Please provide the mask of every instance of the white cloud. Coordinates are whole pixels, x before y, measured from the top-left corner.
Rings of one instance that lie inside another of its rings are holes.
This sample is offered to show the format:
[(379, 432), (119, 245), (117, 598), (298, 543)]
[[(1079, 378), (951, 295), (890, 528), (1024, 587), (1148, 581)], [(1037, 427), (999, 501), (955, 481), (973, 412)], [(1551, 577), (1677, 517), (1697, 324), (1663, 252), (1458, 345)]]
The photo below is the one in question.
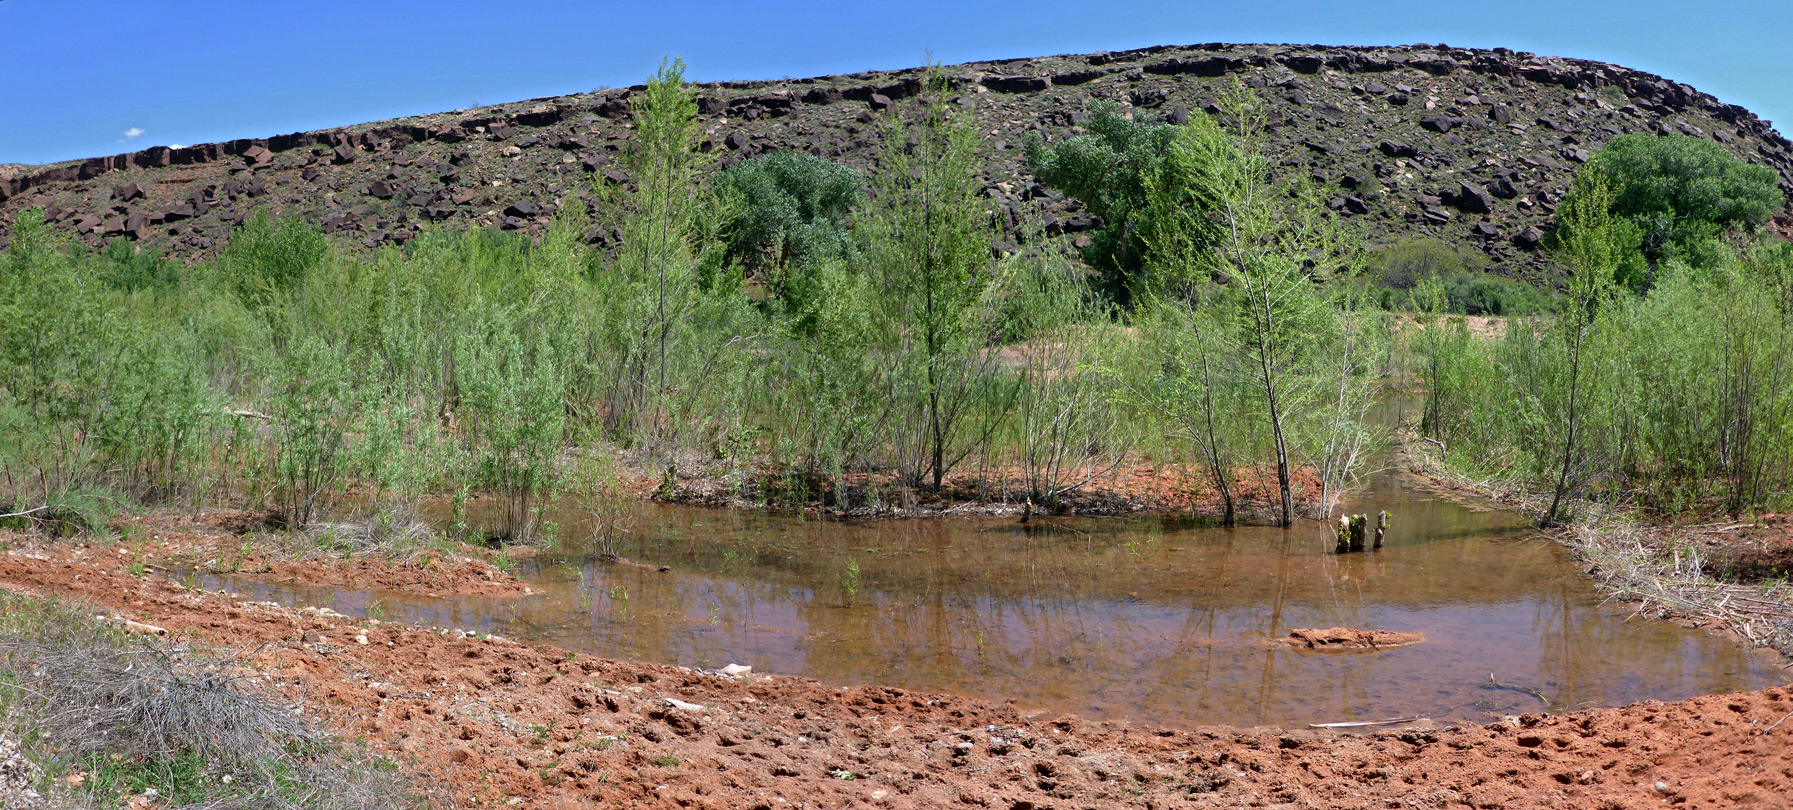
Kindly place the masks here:
[(172, 149), (181, 149), (186, 147), (180, 144), (171, 144), (167, 145)]
[(141, 128), (133, 127), (123, 132), (124, 138), (128, 140), (138, 137), (144, 134), (146, 131)]

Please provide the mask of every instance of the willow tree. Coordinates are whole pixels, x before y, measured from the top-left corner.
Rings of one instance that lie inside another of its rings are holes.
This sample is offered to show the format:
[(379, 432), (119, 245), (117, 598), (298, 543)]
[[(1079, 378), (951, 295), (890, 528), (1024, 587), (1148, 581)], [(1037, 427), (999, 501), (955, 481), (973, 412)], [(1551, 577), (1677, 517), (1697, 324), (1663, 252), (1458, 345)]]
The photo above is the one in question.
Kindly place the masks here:
[(1594, 339), (1602, 309), (1615, 291), (1615, 273), (1626, 255), (1613, 213), (1614, 188), (1602, 170), (1596, 167), (1578, 173), (1570, 197), (1557, 216), (1562, 238), (1556, 254), (1569, 271), (1566, 301), (1544, 347), (1556, 349), (1538, 364), (1537, 384), (1525, 402), (1537, 427), (1541, 447), (1534, 464), (1549, 479), (1552, 499), (1543, 521), (1547, 526), (1561, 522), (1569, 498), (1592, 478), (1598, 468), (1594, 435), (1605, 414), (1601, 359), (1596, 353)]

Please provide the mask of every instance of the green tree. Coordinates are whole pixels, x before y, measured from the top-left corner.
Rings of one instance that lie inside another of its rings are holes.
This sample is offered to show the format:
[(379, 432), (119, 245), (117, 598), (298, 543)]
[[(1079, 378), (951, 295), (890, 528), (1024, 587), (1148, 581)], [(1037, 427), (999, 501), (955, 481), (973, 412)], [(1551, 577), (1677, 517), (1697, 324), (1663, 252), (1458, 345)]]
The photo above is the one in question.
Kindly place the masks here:
[[(1641, 291), (1653, 286), (1656, 269), (1668, 258), (1709, 253), (1708, 244), (1725, 229), (1763, 224), (1784, 202), (1773, 169), (1739, 161), (1715, 143), (1695, 137), (1633, 134), (1617, 137), (1600, 149), (1587, 168), (1602, 173), (1612, 190), (1612, 213), (1616, 220), (1614, 235), (1624, 247), (1640, 252), (1643, 262), (1623, 262), (1615, 269), (1620, 283)], [(1559, 230), (1575, 227), (1564, 218), (1559, 218)]]
[(1600, 462), (1595, 434), (1603, 417), (1604, 359), (1596, 353), (1595, 329), (1600, 325), (1601, 310), (1614, 290), (1614, 275), (1621, 262), (1622, 248), (1613, 212), (1614, 188), (1599, 168), (1578, 173), (1572, 197), (1558, 216), (1567, 233), (1556, 251), (1570, 273), (1566, 302), (1544, 349), (1558, 352), (1540, 367), (1535, 392), (1528, 400), (1540, 421), (1543, 452), (1536, 455), (1541, 468), (1551, 479), (1552, 500), (1543, 521), (1549, 526), (1561, 522), (1568, 499), (1596, 474)]
[(613, 265), (597, 273), (597, 297), (607, 305), (605, 324), (616, 362), (607, 411), (612, 430), (640, 443), (669, 462), (674, 428), (685, 423), (678, 411), (724, 376), (703, 370), (719, 358), (717, 350), (734, 337), (712, 319), (729, 317), (740, 296), (738, 286), (726, 273), (704, 273), (719, 266), (721, 224), (731, 216), (727, 201), (715, 195), (704, 174), (715, 158), (700, 150), (703, 134), (694, 97), (684, 81), (682, 60), (666, 60), (633, 99), (635, 139), (624, 161), (634, 182), (608, 210), (621, 213), (622, 249)]
[(1060, 190), (1085, 204), (1089, 212), (1103, 219), (1084, 255), (1085, 262), (1104, 276), (1108, 294), (1123, 305), (1131, 305), (1150, 247), (1139, 232), (1138, 216), (1146, 206), (1149, 180), (1158, 173), (1179, 128), (1147, 118), (1142, 112), (1129, 119), (1114, 101), (1098, 100), (1091, 104), (1086, 127), (1090, 134), (1074, 137), (1047, 147), (1036, 134), (1026, 145), (1027, 165), (1043, 184)]
[[(1307, 190), (1272, 182), (1266, 159), (1256, 145), (1258, 114), (1255, 98), (1237, 88), (1227, 102), (1235, 131), (1229, 135), (1204, 116), (1181, 127), (1163, 175), (1175, 174), (1175, 180), (1160, 183), (1160, 205), (1154, 206), (1152, 232), (1176, 231), (1200, 260), (1192, 268), (1225, 282), (1225, 305), (1231, 309), (1237, 350), (1247, 366), (1273, 450), (1279, 488), (1278, 522), (1289, 526), (1295, 518), (1291, 449), (1295, 423), (1318, 390), (1313, 372), (1338, 329), (1338, 313), (1320, 294), (1317, 284), (1351, 266), (1357, 251), (1336, 222)], [(1336, 412), (1350, 414), (1349, 402)]]
[[(979, 351), (996, 308), (993, 296), (992, 221), (976, 170), (975, 136), (968, 122), (952, 116), (946, 97), (946, 79), (931, 70), (917, 106), (890, 114), (879, 157), (878, 194), (863, 219), (867, 257), (892, 342), (892, 372), (907, 378), (892, 390), (915, 401), (896, 441), (906, 475), (916, 485), (928, 480), (937, 491), (949, 470), (988, 438), (996, 419), (977, 419), (996, 375), (995, 352)], [(911, 111), (916, 119), (912, 125), (903, 120)]]

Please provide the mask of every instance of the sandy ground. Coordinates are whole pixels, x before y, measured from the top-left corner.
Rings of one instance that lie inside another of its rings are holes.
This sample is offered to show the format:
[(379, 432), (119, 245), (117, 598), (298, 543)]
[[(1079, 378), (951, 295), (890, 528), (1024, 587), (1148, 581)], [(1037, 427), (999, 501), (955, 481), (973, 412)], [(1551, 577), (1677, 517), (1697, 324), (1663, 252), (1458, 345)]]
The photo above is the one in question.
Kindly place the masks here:
[[(1793, 798), (1793, 688), (1548, 716), (1524, 715), (1491, 726), (1448, 729), (1404, 727), (1369, 733), (1217, 727), (1177, 729), (1024, 714), (1009, 705), (867, 685), (844, 688), (792, 677), (728, 676), (666, 666), (607, 660), (446, 630), (368, 622), (197, 591), (141, 570), (126, 544), (44, 543), (13, 535), (0, 559), (0, 587), (88, 599), (120, 615), (219, 645), (251, 650), (267, 686), (299, 700), (347, 738), (362, 738), (421, 778), (446, 787), (462, 807), (633, 807), (754, 808), (839, 807), (1096, 808), (1112, 807), (1501, 808), (1790, 807)], [(300, 571), (269, 563), (269, 576), (353, 576), (372, 562), (324, 560)], [(411, 586), (432, 593), (443, 584), (431, 578)], [(474, 567), (468, 579), (503, 579)]]

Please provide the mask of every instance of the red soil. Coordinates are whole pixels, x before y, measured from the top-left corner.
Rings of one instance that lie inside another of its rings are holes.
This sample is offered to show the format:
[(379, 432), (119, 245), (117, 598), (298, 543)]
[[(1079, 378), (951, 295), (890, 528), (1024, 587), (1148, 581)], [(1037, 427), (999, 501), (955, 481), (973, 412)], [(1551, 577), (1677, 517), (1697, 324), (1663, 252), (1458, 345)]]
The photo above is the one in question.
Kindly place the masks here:
[(1022, 714), (1013, 706), (869, 685), (843, 688), (791, 677), (727, 677), (679, 668), (576, 656), (559, 649), (316, 614), (189, 591), (163, 578), (134, 576), (128, 547), (35, 546), (15, 536), (0, 559), (0, 586), (85, 599), (122, 615), (220, 645), (254, 650), (269, 687), (303, 700), (342, 735), (365, 738), (410, 772), (450, 790), (458, 806), (768, 808), (827, 807), (1103, 808), (1107, 807), (1504, 808), (1788, 807), (1793, 801), (1793, 688), (1548, 716), (1528, 715), (1484, 727), (1437, 729), (1411, 726), (1372, 734), (1221, 727), (1174, 729)]
[[(113, 524), (126, 539), (110, 552), (157, 565), (172, 564), (213, 573), (226, 573), (274, 582), (293, 582), (316, 586), (386, 590), (430, 596), (519, 596), (532, 592), (526, 584), (475, 555), (481, 551), (464, 546), (452, 552), (436, 549), (427, 550), (408, 560), (361, 556), (348, 559), (298, 548), (291, 550), (279, 547), (284, 541), (266, 532), (262, 514), (229, 510), (189, 515), (158, 512)], [(81, 547), (45, 546), (38, 551), (58, 555), (81, 554)]]

